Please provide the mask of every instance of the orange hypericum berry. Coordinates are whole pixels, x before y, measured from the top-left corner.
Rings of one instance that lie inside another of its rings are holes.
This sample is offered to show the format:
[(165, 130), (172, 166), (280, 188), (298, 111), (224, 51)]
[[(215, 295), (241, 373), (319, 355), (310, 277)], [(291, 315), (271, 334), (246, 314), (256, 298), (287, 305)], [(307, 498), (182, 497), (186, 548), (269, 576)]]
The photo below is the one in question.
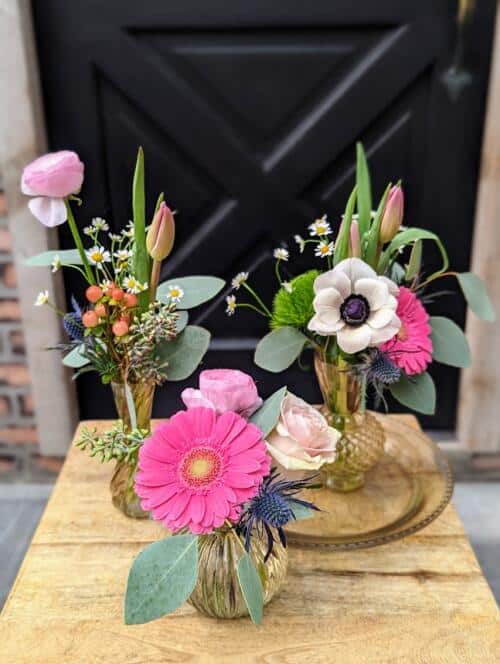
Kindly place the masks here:
[(113, 332), (115, 336), (119, 337), (123, 336), (128, 333), (129, 328), (128, 324), (126, 321), (122, 320), (118, 320), (113, 324), (112, 329)]
[(89, 302), (94, 303), (96, 302), (102, 297), (103, 293), (102, 289), (99, 286), (95, 285), (91, 285), (93, 286), (89, 286), (86, 290), (86, 297)]
[(111, 292), (111, 296), (113, 300), (117, 301), (117, 302), (122, 300), (125, 294), (123, 290), (119, 288), (114, 288)]
[(99, 303), (95, 305), (94, 310), (96, 314), (100, 317), (104, 317), (106, 314), (106, 308), (104, 304), (103, 303)]
[(125, 293), (124, 296), (123, 300), (123, 304), (128, 308), (132, 308), (137, 306), (138, 300), (137, 296), (135, 294), (131, 293)]
[(92, 328), (96, 327), (99, 323), (99, 318), (97, 314), (94, 310), (90, 310), (83, 313), (82, 318), (83, 325), (87, 328)]

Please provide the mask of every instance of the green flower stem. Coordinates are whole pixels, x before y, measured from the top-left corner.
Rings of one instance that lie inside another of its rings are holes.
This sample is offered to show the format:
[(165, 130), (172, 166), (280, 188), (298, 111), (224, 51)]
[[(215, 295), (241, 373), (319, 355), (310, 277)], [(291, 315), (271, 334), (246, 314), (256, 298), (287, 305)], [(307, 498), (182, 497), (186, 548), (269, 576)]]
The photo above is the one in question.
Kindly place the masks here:
[(86, 278), (90, 284), (95, 284), (96, 282), (91, 270), (89, 264), (78, 229), (68, 200), (64, 199), (67, 212), (69, 225), (76, 247), (78, 250), (84, 267)]
[(264, 317), (268, 319), (269, 315), (255, 306), (249, 303), (236, 303), (236, 308), (248, 308), (254, 311)]
[(256, 301), (262, 308), (262, 310), (266, 312), (266, 317), (267, 315), (270, 319), (272, 317), (272, 313), (271, 312), (264, 303), (254, 290), (249, 286), (247, 282), (243, 282), (243, 286), (253, 297)]
[(280, 263), (279, 259), (275, 264), (275, 273), (280, 286), (282, 285), (282, 280), (279, 269)]
[(458, 273), (456, 272), (451, 271), (447, 272), (438, 272), (434, 274), (427, 278), (424, 282), (417, 284), (417, 286), (416, 290), (419, 290), (423, 288), (430, 283), (442, 277), (452, 276), (457, 277)]

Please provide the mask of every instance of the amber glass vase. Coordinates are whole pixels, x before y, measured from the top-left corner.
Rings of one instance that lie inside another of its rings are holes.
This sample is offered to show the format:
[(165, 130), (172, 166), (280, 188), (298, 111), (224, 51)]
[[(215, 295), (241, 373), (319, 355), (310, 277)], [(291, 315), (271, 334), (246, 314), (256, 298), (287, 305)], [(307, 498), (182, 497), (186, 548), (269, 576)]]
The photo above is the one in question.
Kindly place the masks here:
[[(142, 510), (139, 499), (134, 491), (134, 480), (137, 467), (137, 459), (131, 462), (118, 462), (110, 483), (110, 487), (113, 504), (126, 515), (133, 518), (148, 518), (148, 513)], [(155, 382), (142, 382), (140, 383), (133, 383), (129, 385), (136, 412), (137, 428), (149, 431), (155, 387)], [(125, 430), (131, 431), (131, 420), (125, 390), (124, 383), (111, 383), (116, 409), (119, 417), (123, 423)]]
[[(209, 535), (199, 536), (198, 541), (199, 565), (198, 580), (188, 602), (203, 614), (218, 618), (236, 618), (248, 615), (248, 610), (239, 585), (237, 573), (238, 562), (244, 551), (243, 540), (230, 527), (220, 529)], [(267, 541), (254, 530), (251, 540), (250, 555), (259, 575), (262, 584), (264, 596), (264, 604), (268, 604), (281, 588), (286, 575), (289, 554), (279, 541), (274, 543), (272, 551), (265, 563), (264, 560), (267, 550)]]
[(385, 435), (382, 427), (374, 416), (365, 410), (366, 376), (340, 357), (330, 361), (317, 351), (314, 360), (316, 373), (323, 398), (322, 412), (329, 424), (342, 434), (337, 444), (337, 458), (335, 462), (323, 466), (321, 470), (323, 485), (333, 490), (346, 492), (355, 490), (363, 486), (365, 473), (375, 466), (383, 454)]

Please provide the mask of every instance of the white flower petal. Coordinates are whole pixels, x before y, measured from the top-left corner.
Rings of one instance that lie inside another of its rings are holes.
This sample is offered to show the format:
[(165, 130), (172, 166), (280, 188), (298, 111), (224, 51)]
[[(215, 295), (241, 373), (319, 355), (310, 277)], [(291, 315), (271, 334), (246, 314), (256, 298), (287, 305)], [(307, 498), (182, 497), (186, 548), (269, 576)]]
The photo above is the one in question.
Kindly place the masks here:
[[(277, 447), (280, 437), (276, 436), (271, 440), (276, 444), (266, 441), (267, 448), (272, 457), (286, 469), (289, 470), (317, 470), (322, 466), (325, 461), (321, 456), (314, 458), (310, 457), (297, 443), (297, 452), (301, 452), (303, 458), (299, 458), (294, 456), (290, 456), (282, 451)], [(292, 439), (287, 439), (287, 444), (290, 444)]]
[(337, 323), (333, 324), (329, 324), (328, 322), (323, 322), (322, 318), (317, 314), (308, 322), (308, 329), (317, 333), (323, 336), (328, 336), (332, 334), (340, 329), (345, 325), (344, 321), (340, 319)]
[(389, 293), (387, 285), (382, 280), (367, 278), (362, 278), (355, 281), (354, 288), (355, 293), (364, 296), (367, 300), (371, 310), (376, 310), (381, 308), (386, 302), (389, 297)]
[(28, 203), (28, 207), (32, 213), (41, 223), (47, 227), (54, 227), (64, 223), (67, 219), (67, 210), (63, 199), (46, 197), (37, 197), (31, 199)]
[(336, 332), (344, 326), (345, 322), (335, 310), (331, 309), (327, 310), (326, 309), (317, 313), (317, 317), (320, 323), (325, 329), (328, 328), (330, 335)]
[(394, 314), (390, 323), (390, 324), (380, 329), (372, 329), (371, 338), (371, 345), (375, 346), (384, 343), (388, 341), (398, 333), (401, 327), (401, 322), (399, 318)]
[(339, 292), (343, 299), (345, 299), (351, 294), (352, 290), (351, 283), (347, 275), (342, 272), (336, 272), (336, 268), (318, 276), (315, 280), (314, 285), (314, 291), (317, 295), (322, 290), (329, 288), (334, 288)]
[(362, 351), (370, 345), (372, 336), (372, 330), (368, 325), (364, 324), (357, 327), (346, 325), (337, 332), (337, 339), (340, 347), (345, 353), (353, 354)]
[(399, 292), (399, 288), (395, 282), (384, 276), (379, 276), (378, 278), (383, 281), (385, 282), (388, 287), (389, 293), (393, 296), (397, 297), (397, 296)]
[(393, 319), (394, 315), (394, 311), (392, 308), (384, 306), (376, 311), (372, 311), (366, 323), (373, 329), (380, 329), (390, 324)]
[(338, 312), (338, 316), (340, 316), (340, 307), (344, 299), (340, 293), (334, 288), (325, 288), (316, 295), (313, 301), (314, 310), (318, 313), (322, 312), (325, 309), (334, 309)]
[(376, 272), (369, 265), (359, 258), (355, 257), (343, 259), (333, 270), (344, 273), (353, 284), (360, 279), (367, 278), (372, 279), (377, 277)]

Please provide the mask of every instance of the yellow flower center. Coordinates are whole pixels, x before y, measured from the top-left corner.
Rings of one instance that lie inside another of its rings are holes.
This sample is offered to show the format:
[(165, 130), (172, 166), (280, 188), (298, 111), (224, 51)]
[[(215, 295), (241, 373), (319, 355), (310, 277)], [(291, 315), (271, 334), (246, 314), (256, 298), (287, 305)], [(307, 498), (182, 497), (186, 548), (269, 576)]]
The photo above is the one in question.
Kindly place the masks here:
[(103, 258), (102, 254), (99, 252), (93, 252), (91, 255), (92, 260), (95, 262), (102, 262), (102, 258)]
[(200, 447), (194, 449), (187, 453), (181, 463), (180, 470), (180, 474), (186, 485), (195, 488), (205, 487), (217, 478), (221, 469), (221, 460), (219, 456), (213, 449), (209, 448)]

